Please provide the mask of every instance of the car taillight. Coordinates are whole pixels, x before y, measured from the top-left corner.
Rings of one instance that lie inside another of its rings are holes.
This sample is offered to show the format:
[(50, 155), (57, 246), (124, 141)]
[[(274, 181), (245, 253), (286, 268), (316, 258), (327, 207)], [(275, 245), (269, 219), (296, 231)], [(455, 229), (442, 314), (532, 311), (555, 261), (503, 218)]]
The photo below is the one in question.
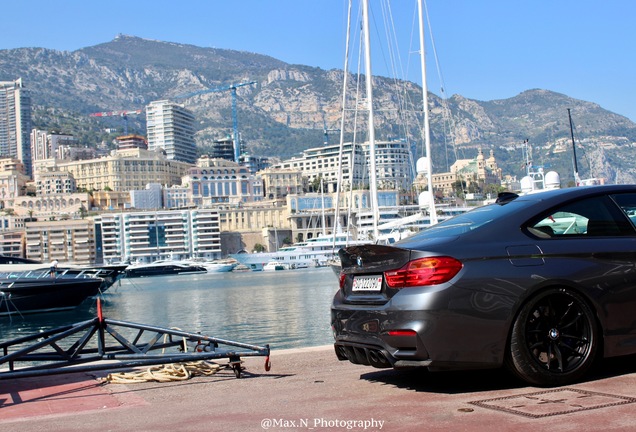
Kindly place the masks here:
[(417, 335), (417, 333), (413, 330), (389, 330), (388, 333), (391, 336), (404, 336), (413, 337)]
[(455, 276), (462, 268), (462, 263), (454, 258), (445, 256), (439, 257), (430, 257), (422, 258), (411, 261), (401, 268), (397, 270), (388, 271), (384, 273), (386, 283), (391, 288), (401, 288), (419, 286), (435, 285), (447, 282)]
[(345, 280), (346, 276), (344, 272), (341, 271), (339, 274), (339, 285), (340, 289), (343, 289), (345, 284)]

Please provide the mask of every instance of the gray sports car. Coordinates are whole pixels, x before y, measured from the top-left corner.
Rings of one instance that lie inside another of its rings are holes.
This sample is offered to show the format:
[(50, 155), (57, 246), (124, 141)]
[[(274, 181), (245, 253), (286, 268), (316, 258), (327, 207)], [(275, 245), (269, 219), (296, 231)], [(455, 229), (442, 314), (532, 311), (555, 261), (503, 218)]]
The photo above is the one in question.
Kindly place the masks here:
[(370, 245), (349, 247), (341, 250), (340, 287), (333, 300), (331, 318), (338, 359), (382, 368), (423, 366), (431, 370), (494, 368), (504, 365), (530, 384), (544, 386), (562, 385), (580, 379), (589, 369), (597, 357), (609, 357), (636, 353), (636, 185), (581, 187), (548, 191), (524, 196), (506, 195), (493, 204), (481, 207), (438, 224), (392, 246)]

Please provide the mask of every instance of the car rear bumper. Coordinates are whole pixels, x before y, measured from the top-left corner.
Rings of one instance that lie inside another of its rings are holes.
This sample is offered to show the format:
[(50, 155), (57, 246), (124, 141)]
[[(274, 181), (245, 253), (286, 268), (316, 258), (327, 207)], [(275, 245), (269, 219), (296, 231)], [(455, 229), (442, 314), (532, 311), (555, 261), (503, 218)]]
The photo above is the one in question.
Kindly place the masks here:
[(431, 360), (406, 360), (397, 358), (390, 354), (387, 350), (377, 346), (348, 342), (334, 343), (336, 355), (340, 361), (348, 360), (352, 363), (359, 364), (381, 368), (421, 367), (427, 367), (431, 365)]
[[(474, 299), (475, 293), (454, 291), (451, 302), (445, 294), (437, 293), (434, 297), (443, 301), (426, 301), (428, 308), (421, 302), (390, 301), (383, 305), (370, 305), (352, 304), (344, 302), (341, 295), (337, 294), (331, 307), (331, 324), (335, 339), (334, 348), (339, 359), (380, 368), (426, 367), (430, 370), (472, 369), (498, 367), (502, 365), (507, 340), (506, 321), (507, 313), (496, 315), (475, 313), (463, 305)], [(457, 304), (457, 308), (448, 307)]]
[[(423, 330), (424, 324), (422, 320), (417, 319), (404, 321), (404, 310), (398, 313), (360, 311), (341, 309), (332, 309), (332, 326), (336, 342), (334, 346), (339, 360), (348, 360), (353, 363), (367, 365), (382, 368), (399, 367), (408, 362), (408, 366), (415, 366), (416, 361), (418, 366), (428, 366), (430, 362), (429, 355), (418, 332)], [(412, 334), (404, 335), (391, 335), (390, 330), (412, 331)], [(391, 323), (396, 324), (391, 329)]]

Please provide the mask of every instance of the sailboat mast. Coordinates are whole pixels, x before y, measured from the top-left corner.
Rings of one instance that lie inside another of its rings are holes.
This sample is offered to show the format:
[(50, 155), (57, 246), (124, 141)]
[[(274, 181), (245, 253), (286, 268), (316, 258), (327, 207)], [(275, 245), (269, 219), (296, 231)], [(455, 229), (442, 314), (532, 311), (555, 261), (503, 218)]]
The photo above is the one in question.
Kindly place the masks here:
[[(336, 197), (335, 208), (332, 245), (334, 250), (336, 245), (336, 236), (340, 231), (340, 200), (343, 187), (343, 169), (344, 137), (345, 123), (346, 103), (347, 99), (346, 95), (347, 89), (348, 66), (350, 39), (351, 19), (352, 0), (349, 0), (348, 4), (347, 23), (347, 28), (345, 48), (345, 54), (343, 72), (343, 83), (340, 131), (340, 136), (338, 158), (340, 162), (338, 169), (338, 173)], [(352, 174), (352, 168), (349, 166), (349, 185), (350, 191), (353, 187)], [(353, 161), (353, 145), (350, 160)], [(349, 220), (347, 215), (347, 221)]]
[(322, 232), (323, 236), (326, 236), (326, 226), (325, 211), (324, 190), (323, 178), (321, 176), (320, 180), (321, 198), (321, 216)]
[(370, 171), (369, 175), (370, 181), (370, 198), (372, 211), (373, 227), (373, 239), (376, 241), (379, 235), (378, 228), (379, 210), (378, 206), (377, 189), (376, 155), (373, 105), (372, 76), (370, 48), (369, 13), (368, 0), (363, 0), (363, 21), (365, 48), (365, 64), (366, 86), (366, 91), (368, 110), (368, 124), (369, 163)]
[(580, 186), (580, 181), (578, 171), (578, 167), (576, 153), (575, 139), (574, 139), (572, 119), (571, 115), (571, 111), (570, 108), (567, 109), (568, 113), (569, 121), (571, 136), (573, 151), (574, 174), (576, 186)]
[(420, 56), (422, 79), (423, 102), (424, 122), (424, 138), (427, 161), (427, 183), (429, 198), (429, 205), (430, 225), (438, 224), (437, 212), (435, 206), (432, 176), (432, 158), (431, 153), (430, 130), (429, 117), (428, 96), (426, 72), (425, 49), (424, 27), (423, 18), (423, 0), (418, 0), (419, 30)]

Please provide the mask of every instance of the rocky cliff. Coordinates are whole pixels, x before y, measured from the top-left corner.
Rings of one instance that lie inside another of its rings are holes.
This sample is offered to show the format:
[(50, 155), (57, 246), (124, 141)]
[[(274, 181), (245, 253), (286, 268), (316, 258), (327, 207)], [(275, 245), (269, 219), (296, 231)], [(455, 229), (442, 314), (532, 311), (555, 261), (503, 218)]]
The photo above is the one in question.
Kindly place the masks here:
[[(237, 121), (243, 141), (250, 153), (285, 158), (298, 154), (304, 149), (321, 145), (327, 139), (335, 143), (339, 136), (326, 134), (324, 129), (340, 129), (343, 72), (290, 64), (260, 54), (199, 47), (120, 35), (110, 42), (72, 52), (63, 52), (41, 48), (0, 50), (0, 80), (11, 80), (21, 77), (31, 92), (34, 108), (34, 123), (37, 127), (75, 134), (88, 146), (113, 137), (99, 132), (106, 125), (122, 128), (121, 119), (88, 117), (92, 112), (139, 109), (154, 100), (171, 99), (184, 104), (197, 115), (197, 143), (203, 154), (213, 141), (232, 133), (231, 96), (227, 85), (256, 81), (237, 89)], [(610, 182), (636, 182), (636, 124), (591, 102), (578, 100), (547, 90), (534, 89), (505, 100), (479, 101), (456, 95), (443, 100), (431, 93), (429, 100), (435, 172), (446, 171), (456, 158), (474, 158), (478, 149), (493, 150), (505, 173), (521, 176), (521, 143), (527, 139), (532, 146), (535, 164), (558, 170), (565, 180), (572, 177), (571, 141), (567, 109), (572, 109), (580, 170), (582, 177), (604, 177)], [(416, 158), (421, 155), (421, 88), (413, 83), (374, 76), (374, 92), (377, 134), (379, 138), (404, 138), (413, 142), (413, 153)], [(354, 123), (363, 132), (366, 120), (364, 115), (354, 116), (347, 111), (346, 136), (351, 139)], [(141, 115), (128, 118), (130, 132), (145, 133), (145, 118)], [(185, 98), (181, 96), (206, 89), (219, 89)], [(354, 90), (348, 90), (348, 100), (354, 100)]]

